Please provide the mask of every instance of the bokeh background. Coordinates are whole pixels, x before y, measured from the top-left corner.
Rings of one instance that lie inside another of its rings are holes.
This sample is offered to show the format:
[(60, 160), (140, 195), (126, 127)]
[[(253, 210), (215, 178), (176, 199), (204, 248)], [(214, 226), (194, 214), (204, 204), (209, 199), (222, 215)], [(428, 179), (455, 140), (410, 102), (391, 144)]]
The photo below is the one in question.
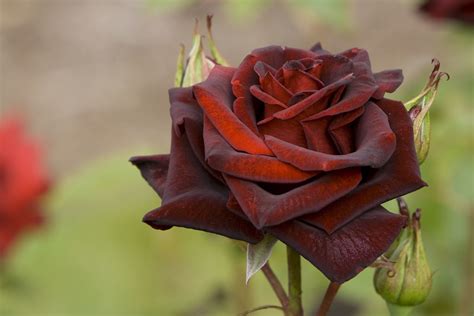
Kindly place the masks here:
[[(55, 187), (46, 201), (48, 221), (44, 229), (24, 236), (0, 274), (0, 315), (44, 315), (233, 315), (258, 305), (278, 303), (262, 274), (257, 275), (245, 286), (245, 255), (227, 238), (176, 228), (166, 232), (158, 232), (141, 223), (142, 214), (159, 205), (159, 200), (127, 160), (132, 155), (168, 152), (170, 123), (166, 90), (172, 85), (179, 42), (190, 46), (195, 16), (204, 21), (207, 13), (214, 13), (214, 35), (222, 53), (235, 65), (252, 49), (271, 44), (308, 48), (317, 41), (335, 53), (355, 46), (369, 50), (374, 71), (400, 67), (404, 70), (405, 82), (392, 98), (407, 100), (418, 93), (431, 70), (431, 57), (437, 57), (452, 79), (442, 83), (432, 113), (432, 146), (429, 157), (422, 167), (423, 176), (430, 186), (408, 196), (409, 206), (423, 208), (423, 237), (430, 263), (435, 272), (432, 292), (426, 303), (415, 309), (413, 315), (473, 315), (472, 296), (474, 292), (473, 251), (473, 170), (474, 32), (466, 26), (453, 22), (433, 21), (416, 11), (418, 2), (407, 0), (225, 0), (0, 0), (0, 114), (13, 113), (23, 117), (30, 131), (42, 144)], [(384, 302), (375, 292), (372, 285), (373, 269), (368, 269), (343, 286), (330, 315), (388, 315)], [(313, 266), (303, 261), (304, 305), (308, 314), (318, 306), (328, 282)], [(278, 244), (270, 262), (282, 280), (286, 282), (284, 246)], [(268, 310), (257, 315), (276, 315), (278, 311)]]

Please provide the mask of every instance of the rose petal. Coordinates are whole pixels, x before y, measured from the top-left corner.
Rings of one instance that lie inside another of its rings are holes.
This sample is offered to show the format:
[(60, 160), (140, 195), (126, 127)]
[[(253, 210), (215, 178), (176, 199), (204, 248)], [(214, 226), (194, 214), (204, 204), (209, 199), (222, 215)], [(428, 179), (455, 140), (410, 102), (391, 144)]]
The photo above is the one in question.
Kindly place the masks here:
[(326, 55), (318, 57), (321, 63), (321, 68), (319, 77), (322, 82), (327, 85), (338, 81), (350, 74), (354, 74), (353, 63), (350, 59), (344, 56), (340, 55)]
[(283, 68), (283, 85), (288, 89), (294, 94), (298, 93), (302, 91), (313, 90), (318, 90), (324, 87), (324, 83), (317, 78), (308, 73), (304, 72), (303, 70), (297, 69), (293, 69)]
[(300, 221), (296, 220), (266, 229), (274, 236), (293, 248), (314, 265), (328, 278), (333, 282), (342, 283), (352, 278), (372, 263), (388, 249), (406, 222), (406, 218), (389, 212), (382, 207), (378, 206), (358, 217), (337, 231), (329, 235), (324, 231)]
[(316, 214), (312, 214), (301, 218), (305, 221), (323, 229), (328, 233), (332, 233), (365, 211), (375, 206), (397, 197), (416, 190), (426, 185), (420, 178), (420, 174), (419, 167), (414, 147), (412, 123), (402, 103), (386, 99), (378, 100), (378, 105), (387, 115), (392, 129), (396, 136), (397, 141), (396, 148), (390, 160), (381, 168), (376, 171), (371, 177), (356, 188), (353, 192), (333, 203)]
[(249, 242), (255, 243), (262, 239), (262, 233), (255, 229), (249, 222), (244, 220), (227, 209), (226, 204), (229, 190), (215, 179), (204, 169), (192, 150), (186, 137), (179, 137), (172, 132), (172, 140), (171, 155), (167, 178), (164, 190), (162, 207), (145, 214), (144, 221), (156, 229), (168, 229), (173, 226), (178, 226), (206, 231)]
[(317, 56), (328, 55), (331, 53), (326, 50), (323, 49), (321, 44), (322, 43), (318, 42), (317, 43), (313, 45), (310, 49), (310, 51), (314, 52), (316, 55)]
[(247, 103), (245, 98), (239, 97), (234, 101), (233, 106), (233, 111), (237, 118), (249, 128), (253, 133), (257, 135), (259, 134), (256, 123), (255, 110), (252, 104)]
[(374, 98), (381, 99), (386, 92), (391, 93), (395, 91), (399, 87), (403, 81), (403, 74), (401, 69), (397, 69), (393, 70), (387, 70), (373, 74), (378, 87), (377, 91), (374, 94)]
[(285, 121), (277, 119), (274, 119), (259, 125), (258, 128), (260, 135), (269, 135), (282, 140), (298, 146), (306, 148), (307, 144), (305, 134), (302, 126), (299, 121), (295, 120), (287, 120)]
[(264, 182), (287, 183), (301, 182), (315, 175), (315, 172), (305, 172), (300, 170), (273, 157), (258, 155), (251, 155), (236, 151), (228, 145), (222, 137), (207, 119), (204, 125), (204, 136), (206, 151), (206, 161), (213, 169), (218, 170), (223, 173), (250, 180)]
[(277, 113), (274, 116), (279, 119), (285, 120), (290, 119), (296, 116), (312, 105), (314, 104), (329, 94), (332, 93), (342, 86), (346, 85), (351, 82), (354, 78), (352, 74), (350, 74), (336, 82), (332, 83), (321, 89), (316, 91), (312, 95), (288, 108)]
[(338, 199), (352, 190), (357, 186), (361, 179), (361, 174), (359, 169), (355, 168), (353, 169), (346, 169), (330, 173), (316, 179), (305, 185), (298, 187), (283, 194), (275, 195), (268, 192), (255, 183), (226, 175), (224, 177), (230, 189), (244, 212), (248, 217), (255, 227), (260, 228), (279, 224), (304, 214), (316, 212), (330, 203)]
[(207, 80), (193, 87), (194, 94), (199, 104), (205, 113), (229, 144), (237, 150), (243, 151), (252, 154), (271, 155), (271, 152), (262, 140), (245, 125), (241, 122), (231, 110), (232, 105), (234, 101), (234, 97), (231, 90), (230, 81), (234, 72), (233, 68), (219, 66), (215, 66), (211, 72)]
[(336, 154), (337, 151), (334, 145), (329, 136), (328, 129), (330, 121), (330, 117), (328, 117), (317, 120), (305, 122), (301, 122), (307, 143), (307, 148), (311, 150), (332, 155)]
[(260, 61), (257, 61), (254, 66), (254, 70), (257, 75), (258, 75), (260, 80), (261, 80), (269, 73), (273, 75), (275, 75), (276, 71), (277, 70), (264, 62)]
[(203, 123), (203, 115), (202, 110), (193, 96), (192, 87), (187, 88), (174, 88), (169, 90), (169, 97), (171, 106), (170, 111), (173, 129), (177, 136), (186, 135), (196, 157), (201, 163), (203, 167), (217, 179), (222, 180), (222, 176), (214, 171), (204, 162), (204, 144), (202, 135)]
[(351, 167), (368, 166), (375, 168), (382, 167), (391, 156), (395, 148), (396, 141), (395, 136), (390, 128), (387, 117), (384, 112), (373, 103), (369, 103), (366, 107), (366, 109), (360, 120), (357, 130), (356, 143), (357, 150), (355, 152), (343, 155), (331, 155), (302, 148), (275, 138), (271, 136), (265, 136), (265, 141), (279, 160), (289, 163), (302, 170), (311, 171), (319, 170), (328, 171)]
[(305, 119), (305, 121), (313, 120), (321, 118), (327, 116), (332, 116), (340, 114), (351, 111), (363, 106), (371, 97), (377, 89), (377, 87), (374, 80), (367, 76), (360, 76), (346, 86), (346, 90), (343, 97), (341, 101), (325, 110), (312, 116)]
[(167, 177), (168, 171), (169, 162), (170, 154), (164, 155), (138, 156), (130, 158), (130, 162), (137, 167), (140, 171), (143, 177), (148, 183), (158, 194), (162, 199), (165, 186), (165, 182)]
[(260, 80), (260, 84), (263, 91), (280, 101), (282, 103), (286, 105), (292, 96), (292, 92), (290, 91), (277, 80), (275, 78), (270, 72), (266, 72), (268, 73)]
[(282, 103), (282, 102), (271, 95), (262, 90), (260, 86), (258, 85), (254, 85), (250, 87), (250, 91), (253, 96), (262, 102), (266, 104), (274, 105), (278, 105), (280, 107), (284, 109), (287, 108), (286, 104)]
[(353, 111), (345, 113), (341, 115), (335, 117), (331, 122), (328, 129), (332, 139), (334, 143), (338, 150), (339, 154), (349, 154), (355, 150), (355, 131), (354, 127), (352, 123), (362, 115), (365, 109), (363, 106)]

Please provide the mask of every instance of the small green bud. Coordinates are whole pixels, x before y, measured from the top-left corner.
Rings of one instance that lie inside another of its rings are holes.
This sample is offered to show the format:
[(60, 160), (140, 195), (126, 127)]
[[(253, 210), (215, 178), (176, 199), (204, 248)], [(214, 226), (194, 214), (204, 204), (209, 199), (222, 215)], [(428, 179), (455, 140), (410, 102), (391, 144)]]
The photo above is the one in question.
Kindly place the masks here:
[(449, 76), (447, 73), (439, 71), (440, 63), (437, 59), (433, 59), (434, 68), (431, 73), (427, 83), (419, 95), (404, 104), (413, 122), (414, 137), (416, 150), (419, 164), (422, 164), (427, 157), (430, 145), (430, 136), (431, 130), (429, 110), (435, 100), (440, 80), (444, 75), (449, 81)]
[[(401, 306), (414, 306), (423, 303), (429, 294), (432, 283), (432, 273), (427, 261), (421, 235), (420, 222), (421, 211), (418, 209), (412, 215), (407, 226), (398, 241), (398, 246), (393, 252), (388, 260), (393, 264), (390, 266), (383, 266), (377, 269), (374, 276), (374, 285), (377, 293), (383, 297), (389, 304)], [(403, 200), (398, 204), (406, 205)]]
[(177, 67), (175, 78), (175, 87), (188, 87), (203, 81), (206, 80), (212, 69), (217, 64), (227, 66), (227, 63), (218, 50), (213, 39), (211, 30), (212, 24), (212, 16), (208, 16), (207, 19), (208, 40), (212, 58), (206, 55), (203, 41), (204, 37), (199, 32), (199, 24), (197, 18), (196, 20), (193, 38), (192, 47), (186, 60), (185, 59), (185, 49), (183, 45), (181, 45), (180, 51), (178, 56)]

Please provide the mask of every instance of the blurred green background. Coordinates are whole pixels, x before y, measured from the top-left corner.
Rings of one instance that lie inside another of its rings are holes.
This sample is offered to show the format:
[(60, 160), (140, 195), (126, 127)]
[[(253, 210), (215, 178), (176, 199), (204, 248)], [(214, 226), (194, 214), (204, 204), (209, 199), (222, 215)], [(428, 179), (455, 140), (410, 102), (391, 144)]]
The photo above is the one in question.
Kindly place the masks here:
[[(432, 111), (432, 144), (429, 157), (422, 167), (423, 177), (430, 186), (410, 195), (408, 201), (411, 208), (423, 208), (422, 221), (425, 247), (434, 273), (433, 291), (425, 303), (415, 309), (413, 315), (473, 315), (472, 296), (474, 292), (473, 251), (474, 210), (472, 198), (474, 192), (473, 153), (474, 50), (473, 31), (464, 26), (450, 22), (434, 22), (416, 12), (417, 0), (295, 0), (279, 1), (113, 0), (85, 1), (63, 0), (0, 0), (0, 101), (2, 112), (22, 113), (35, 137), (44, 144), (49, 166), (55, 180), (55, 189), (46, 201), (48, 212), (48, 226), (21, 239), (0, 278), (0, 315), (184, 315), (234, 315), (254, 306), (278, 303), (263, 276), (258, 274), (245, 286), (245, 255), (227, 238), (176, 228), (166, 232), (158, 232), (141, 223), (142, 214), (159, 205), (159, 200), (127, 160), (132, 155), (168, 152), (170, 123), (166, 90), (172, 85), (179, 42), (189, 45), (195, 16), (204, 20), (206, 13), (214, 13), (214, 33), (221, 52), (235, 65), (253, 48), (274, 44), (305, 48), (320, 40), (328, 50), (335, 52), (354, 47), (365, 47), (370, 53), (374, 71), (395, 68), (404, 69), (405, 83), (391, 98), (406, 100), (418, 93), (431, 70), (431, 57), (437, 57), (452, 79), (442, 83)], [(388, 315), (384, 302), (375, 292), (372, 285), (373, 270), (367, 269), (341, 288), (330, 315)], [(328, 282), (319, 271), (304, 261), (303, 298), (308, 315), (317, 308)], [(284, 247), (278, 243), (271, 260), (275, 272), (286, 282)], [(277, 315), (278, 311), (269, 310), (254, 315)]]

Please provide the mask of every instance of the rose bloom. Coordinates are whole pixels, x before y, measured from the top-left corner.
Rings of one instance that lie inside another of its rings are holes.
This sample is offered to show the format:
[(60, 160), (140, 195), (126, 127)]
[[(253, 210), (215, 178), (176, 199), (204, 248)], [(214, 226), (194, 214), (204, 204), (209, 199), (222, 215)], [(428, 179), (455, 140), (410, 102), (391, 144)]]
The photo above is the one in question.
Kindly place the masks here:
[(447, 18), (464, 22), (465, 23), (473, 25), (474, 23), (474, 0), (426, 0), (420, 8), (424, 12), (436, 19), (445, 19)]
[(40, 199), (47, 190), (48, 186), (48, 181), (40, 157), (40, 151), (36, 143), (26, 136), (21, 125), (18, 121), (11, 119), (0, 121), (0, 261), (5, 260), (14, 243), (24, 232), (40, 225), (43, 221), (43, 215), (40, 208)]
[(130, 159), (162, 199), (162, 206), (146, 214), (143, 220), (156, 229), (164, 230), (178, 226), (206, 231), (253, 243), (259, 242), (265, 233), (271, 234), (297, 251), (318, 268), (332, 281), (343, 282), (353, 277), (385, 252), (405, 224), (405, 217), (388, 212), (380, 204), (426, 185), (421, 179), (414, 146), (411, 120), (402, 103), (383, 98), (385, 93), (395, 91), (403, 79), (400, 69), (372, 73), (367, 51), (355, 48), (333, 55), (317, 44), (310, 50), (272, 46), (254, 50), (237, 68), (215, 66), (207, 80), (192, 87), (170, 89), (171, 116), (173, 125), (171, 155), (142, 156)]

